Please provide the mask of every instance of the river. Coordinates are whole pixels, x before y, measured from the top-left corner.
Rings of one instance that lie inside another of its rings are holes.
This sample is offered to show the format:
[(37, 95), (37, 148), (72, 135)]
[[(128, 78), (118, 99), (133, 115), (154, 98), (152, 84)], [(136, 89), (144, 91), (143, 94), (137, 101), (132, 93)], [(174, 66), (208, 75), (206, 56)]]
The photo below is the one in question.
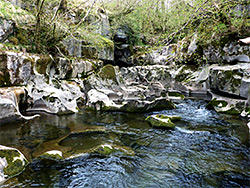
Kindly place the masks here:
[[(67, 187), (71, 188), (82, 187), (106, 188), (111, 187), (121, 188), (130, 187), (146, 187), (150, 188), (163, 187), (250, 187), (250, 159), (249, 136), (246, 120), (236, 116), (218, 114), (205, 108), (206, 102), (202, 100), (186, 100), (182, 101), (175, 101), (177, 108), (173, 110), (154, 111), (148, 113), (84, 112), (77, 114), (59, 116), (44, 114), (39, 118), (27, 122), (11, 123), (0, 126), (0, 144), (18, 148), (29, 158), (34, 160), (27, 167), (25, 171), (19, 175), (9, 179), (0, 186), (4, 188), (9, 187)], [(145, 118), (150, 114), (180, 115), (183, 119), (177, 123), (175, 130), (168, 130), (154, 129), (145, 122)], [(117, 145), (132, 151), (134, 155), (128, 155), (121, 152), (117, 152), (107, 156), (85, 153), (100, 144), (110, 144)], [(40, 152), (59, 148), (67, 150), (67, 160), (34, 159)], [(84, 129), (93, 131), (83, 132)]]

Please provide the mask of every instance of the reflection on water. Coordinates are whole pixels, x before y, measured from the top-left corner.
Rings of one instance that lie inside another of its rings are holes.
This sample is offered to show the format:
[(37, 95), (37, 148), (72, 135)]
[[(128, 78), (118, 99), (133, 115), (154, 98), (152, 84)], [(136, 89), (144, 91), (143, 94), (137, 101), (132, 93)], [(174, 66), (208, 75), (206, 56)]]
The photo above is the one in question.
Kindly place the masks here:
[[(12, 125), (5, 125), (0, 127), (0, 144), (21, 148), (23, 152), (30, 153), (31, 157), (37, 156), (40, 152), (56, 147), (60, 149), (67, 148), (68, 155), (73, 155), (85, 152), (101, 144), (107, 143), (132, 148), (135, 153), (134, 157), (117, 153), (105, 157), (94, 154), (87, 154), (61, 161), (35, 159), (22, 174), (5, 182), (1, 187), (127, 187), (250, 187), (250, 151), (247, 145), (249, 138), (245, 121), (236, 117), (224, 115), (220, 115), (206, 109), (204, 101), (186, 101), (176, 105), (178, 109), (154, 112), (145, 114), (111, 113), (87, 113), (64, 116), (45, 116), (27, 123)], [(173, 130), (152, 129), (144, 120), (147, 115), (158, 113), (173, 115), (178, 115), (182, 117), (182, 121), (176, 124), (177, 128)]]

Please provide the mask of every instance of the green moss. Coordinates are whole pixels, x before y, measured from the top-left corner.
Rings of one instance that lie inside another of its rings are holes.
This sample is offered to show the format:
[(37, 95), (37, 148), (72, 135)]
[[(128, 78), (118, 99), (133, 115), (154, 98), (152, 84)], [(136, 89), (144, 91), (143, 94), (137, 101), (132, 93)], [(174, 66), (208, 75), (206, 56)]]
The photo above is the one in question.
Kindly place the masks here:
[(45, 153), (40, 156), (42, 158), (54, 160), (62, 160), (63, 159), (61, 155), (57, 154), (53, 154)]
[(36, 62), (35, 67), (37, 72), (41, 74), (46, 74), (46, 70), (48, 66), (52, 61), (52, 59), (48, 56), (40, 56), (40, 57)]
[(100, 154), (105, 155), (109, 155), (115, 152), (115, 151), (113, 147), (109, 145), (103, 145), (97, 149), (96, 152), (98, 152)]
[[(6, 149), (8, 150), (0, 150), (0, 156), (1, 158), (5, 158), (8, 164), (8, 166), (4, 168), (4, 174), (9, 176), (11, 177), (16, 175), (23, 171), (25, 167), (28, 163), (29, 162), (25, 159), (23, 159), (24, 161), (21, 160), (21, 154), (16, 150), (10, 150)], [(17, 158), (19, 159), (14, 159)]]
[(119, 153), (119, 154), (132, 156), (134, 155), (134, 151), (130, 148), (123, 146), (111, 145), (109, 144), (99, 145), (96, 149), (94, 149), (93, 153), (99, 154), (100, 155), (104, 155), (106, 156), (111, 155), (115, 153)]
[(117, 82), (115, 70), (113, 66), (109, 64), (105, 66), (100, 70), (99, 75), (102, 79), (109, 79), (114, 81)]
[(19, 44), (19, 40), (15, 37), (10, 37), (9, 40), (13, 45), (18, 45)]
[(231, 115), (239, 115), (241, 112), (236, 109), (233, 107), (228, 110), (223, 112), (223, 113)]
[(178, 92), (168, 92), (168, 95), (172, 97), (181, 97), (179, 98), (183, 99), (186, 97), (184, 95)]
[(169, 116), (165, 115), (159, 114), (155, 116), (160, 119), (169, 119), (174, 122), (176, 121), (180, 121), (181, 119), (181, 117), (179, 116)]
[(210, 109), (214, 109), (216, 107), (226, 107), (228, 103), (227, 102), (222, 100), (218, 100), (215, 98), (211, 100), (206, 106), (206, 108)]
[[(145, 119), (149, 124), (155, 128), (163, 128), (161, 129), (175, 128), (175, 124), (173, 123), (169, 117), (163, 115), (159, 116), (158, 117), (153, 115), (154, 116), (149, 116)], [(161, 118), (158, 118), (159, 117)]]

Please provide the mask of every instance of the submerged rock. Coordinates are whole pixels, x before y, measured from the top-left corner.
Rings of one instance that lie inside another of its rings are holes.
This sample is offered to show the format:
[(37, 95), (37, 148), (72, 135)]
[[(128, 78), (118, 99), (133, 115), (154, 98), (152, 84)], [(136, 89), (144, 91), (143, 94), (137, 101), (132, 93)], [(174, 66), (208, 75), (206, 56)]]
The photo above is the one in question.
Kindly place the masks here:
[(24, 155), (18, 150), (17, 149), (4, 146), (1, 146), (0, 144), (0, 182), (5, 180), (7, 178), (12, 177), (19, 174), (20, 173), (25, 169), (25, 167), (28, 163), (28, 162)]
[(120, 146), (109, 144), (103, 144), (94, 149), (91, 153), (94, 154), (102, 155), (106, 156), (116, 153), (122, 153), (124, 155), (134, 156), (135, 155), (133, 150), (129, 148), (124, 146)]
[(145, 120), (151, 125), (155, 128), (160, 128), (164, 129), (171, 128), (175, 128), (175, 124), (173, 122), (182, 120), (180, 116), (170, 116), (159, 114), (158, 115), (154, 115), (148, 116)]

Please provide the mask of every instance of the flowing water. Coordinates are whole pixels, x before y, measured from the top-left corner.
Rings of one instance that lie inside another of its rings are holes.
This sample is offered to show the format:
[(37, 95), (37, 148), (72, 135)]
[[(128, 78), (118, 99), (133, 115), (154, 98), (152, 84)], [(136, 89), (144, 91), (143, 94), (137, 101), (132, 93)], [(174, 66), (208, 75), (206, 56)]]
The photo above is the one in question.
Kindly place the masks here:
[[(206, 109), (204, 101), (195, 101), (187, 100), (177, 104), (178, 108), (173, 110), (154, 111), (146, 114), (112, 113), (94, 113), (86, 112), (79, 114), (60, 116), (44, 115), (40, 118), (27, 122), (4, 125), (0, 127), (0, 144), (18, 148), (30, 158), (39, 155), (39, 152), (55, 149), (64, 149), (68, 156), (74, 156), (61, 161), (57, 161), (45, 159), (36, 159), (28, 165), (25, 171), (16, 177), (9, 179), (0, 186), (4, 187), (88, 187), (101, 188), (112, 187), (116, 188), (135, 187), (227, 187), (250, 187), (250, 162), (249, 135), (246, 121), (236, 116), (222, 115)], [(178, 122), (174, 130), (164, 130), (151, 128), (145, 121), (146, 115), (157, 114), (177, 115), (182, 117), (182, 121)], [(111, 144), (120, 146), (134, 152), (134, 155), (125, 155), (121, 151), (107, 156), (85, 153), (100, 144)]]

